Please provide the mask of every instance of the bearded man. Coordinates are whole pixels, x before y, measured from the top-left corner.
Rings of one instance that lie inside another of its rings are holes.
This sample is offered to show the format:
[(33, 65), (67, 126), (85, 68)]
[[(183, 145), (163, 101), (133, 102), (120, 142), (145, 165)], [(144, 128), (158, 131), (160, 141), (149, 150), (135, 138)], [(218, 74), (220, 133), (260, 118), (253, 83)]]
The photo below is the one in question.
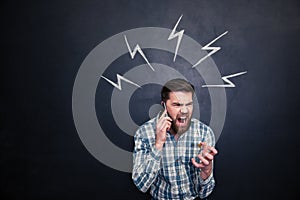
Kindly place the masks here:
[(213, 160), (218, 151), (214, 148), (215, 142), (215, 138), (212, 129), (198, 120), (192, 117), (193, 107), (194, 85), (183, 79), (174, 79), (169, 81), (162, 87), (161, 94), (161, 102), (164, 107), (164, 111), (138, 128), (135, 134), (134, 139), (135, 144), (133, 154), (133, 166), (132, 179), (137, 188), (143, 192), (147, 192), (149, 188), (152, 199), (185, 199), (206, 198), (213, 190), (215, 186), (215, 181), (213, 175)]

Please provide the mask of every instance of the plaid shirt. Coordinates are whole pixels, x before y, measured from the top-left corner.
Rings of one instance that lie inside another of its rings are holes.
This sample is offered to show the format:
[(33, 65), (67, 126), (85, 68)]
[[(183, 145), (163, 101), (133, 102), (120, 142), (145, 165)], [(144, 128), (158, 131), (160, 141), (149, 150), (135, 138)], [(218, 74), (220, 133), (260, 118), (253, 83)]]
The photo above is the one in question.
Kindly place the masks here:
[(178, 141), (175, 140), (174, 136), (167, 132), (167, 138), (162, 150), (160, 151), (155, 147), (156, 123), (159, 117), (156, 117), (147, 122), (138, 129), (134, 137), (135, 145), (133, 155), (133, 169), (132, 178), (137, 188), (143, 192), (145, 192), (151, 187), (150, 193), (154, 199), (193, 199), (197, 197), (204, 198), (208, 196), (212, 191), (215, 185), (215, 181), (212, 174), (204, 181), (200, 176), (200, 169), (193, 166), (191, 159), (200, 153), (200, 148), (196, 145), (203, 141), (207, 142), (211, 146), (215, 146), (215, 140), (213, 132), (210, 128), (196, 119), (192, 119), (190, 128), (185, 133), (179, 137)]

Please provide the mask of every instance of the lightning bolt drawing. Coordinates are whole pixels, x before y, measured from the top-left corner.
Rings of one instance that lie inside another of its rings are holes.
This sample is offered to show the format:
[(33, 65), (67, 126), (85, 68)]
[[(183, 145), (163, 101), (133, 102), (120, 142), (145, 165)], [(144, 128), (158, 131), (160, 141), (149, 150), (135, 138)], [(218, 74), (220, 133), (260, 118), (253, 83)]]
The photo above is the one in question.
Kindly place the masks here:
[(177, 37), (178, 37), (177, 43), (174, 56), (173, 60), (175, 63), (175, 61), (179, 47), (182, 38), (184, 33), (184, 30), (178, 31), (180, 32), (175, 33), (177, 27), (183, 15), (181, 15), (173, 29), (168, 38), (168, 40), (171, 40)]
[(227, 79), (234, 77), (242, 75), (246, 73), (247, 73), (247, 71), (243, 71), (245, 72), (242, 72), (230, 75), (224, 76), (222, 78), (223, 81), (229, 84), (223, 85), (204, 85), (201, 87), (231, 87), (231, 88), (235, 87), (235, 84), (229, 80)]
[(222, 48), (220, 47), (211, 47), (210, 45), (222, 37), (229, 32), (227, 31), (225, 32), (206, 45), (200, 49), (205, 50), (211, 50), (211, 52), (210, 52), (205, 56), (198, 61), (197, 63), (192, 66), (193, 68), (200, 64), (203, 61), (208, 57), (214, 54)]
[(125, 82), (129, 83), (138, 87), (140, 88), (142, 87), (137, 84), (133, 82), (118, 74), (117, 75), (117, 83), (115, 83), (107, 78), (103, 76), (100, 76), (107, 81), (115, 87), (120, 90), (122, 90), (121, 81), (121, 80)]
[(135, 56), (138, 51), (140, 54), (147, 63), (152, 70), (155, 71), (154, 69), (149, 62), (142, 50), (138, 44), (137, 44), (132, 52), (131, 48), (128, 43), (127, 38), (125, 34), (124, 37), (127, 47), (132, 59), (134, 59)]

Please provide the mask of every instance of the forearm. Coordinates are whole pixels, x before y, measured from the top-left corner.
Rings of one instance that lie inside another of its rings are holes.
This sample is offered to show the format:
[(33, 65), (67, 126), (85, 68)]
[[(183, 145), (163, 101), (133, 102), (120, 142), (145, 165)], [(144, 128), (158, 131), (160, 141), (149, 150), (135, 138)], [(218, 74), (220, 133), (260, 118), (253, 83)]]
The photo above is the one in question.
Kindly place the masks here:
[(215, 186), (215, 182), (213, 174), (214, 164), (214, 160), (213, 162), (214, 157), (213, 156), (217, 154), (217, 152), (214, 148), (215, 144), (215, 139), (212, 130), (210, 130), (207, 134), (205, 140), (211, 148), (207, 149), (207, 153), (205, 153), (204, 157), (206, 160), (206, 162), (209, 161), (209, 164), (205, 166), (200, 170), (198, 178), (199, 180), (200, 185), (199, 196), (201, 198), (205, 198), (211, 194)]
[(199, 178), (200, 187), (199, 192), (199, 196), (201, 199), (205, 198), (211, 194), (215, 186), (215, 181), (213, 175), (213, 173), (211, 173), (206, 179), (202, 179), (200, 175)]
[(207, 169), (202, 169), (200, 173), (200, 177), (204, 180), (208, 179), (208, 178), (212, 173), (212, 164), (211, 162), (210, 166), (207, 167)]

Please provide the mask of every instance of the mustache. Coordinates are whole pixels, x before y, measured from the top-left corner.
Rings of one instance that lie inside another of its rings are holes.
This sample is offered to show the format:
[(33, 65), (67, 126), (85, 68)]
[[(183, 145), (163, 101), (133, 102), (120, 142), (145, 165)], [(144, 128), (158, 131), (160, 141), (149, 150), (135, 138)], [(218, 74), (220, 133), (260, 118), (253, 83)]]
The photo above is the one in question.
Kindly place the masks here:
[(174, 118), (172, 118), (172, 123), (171, 121), (172, 125), (174, 123), (175, 125), (176, 121), (177, 120), (181, 118), (187, 118), (185, 119), (189, 121), (190, 120), (192, 116), (190, 116), (187, 114), (180, 114), (178, 115)]
[(181, 114), (176, 116), (177, 119), (180, 118), (184, 117), (189, 118), (189, 115), (187, 114)]

